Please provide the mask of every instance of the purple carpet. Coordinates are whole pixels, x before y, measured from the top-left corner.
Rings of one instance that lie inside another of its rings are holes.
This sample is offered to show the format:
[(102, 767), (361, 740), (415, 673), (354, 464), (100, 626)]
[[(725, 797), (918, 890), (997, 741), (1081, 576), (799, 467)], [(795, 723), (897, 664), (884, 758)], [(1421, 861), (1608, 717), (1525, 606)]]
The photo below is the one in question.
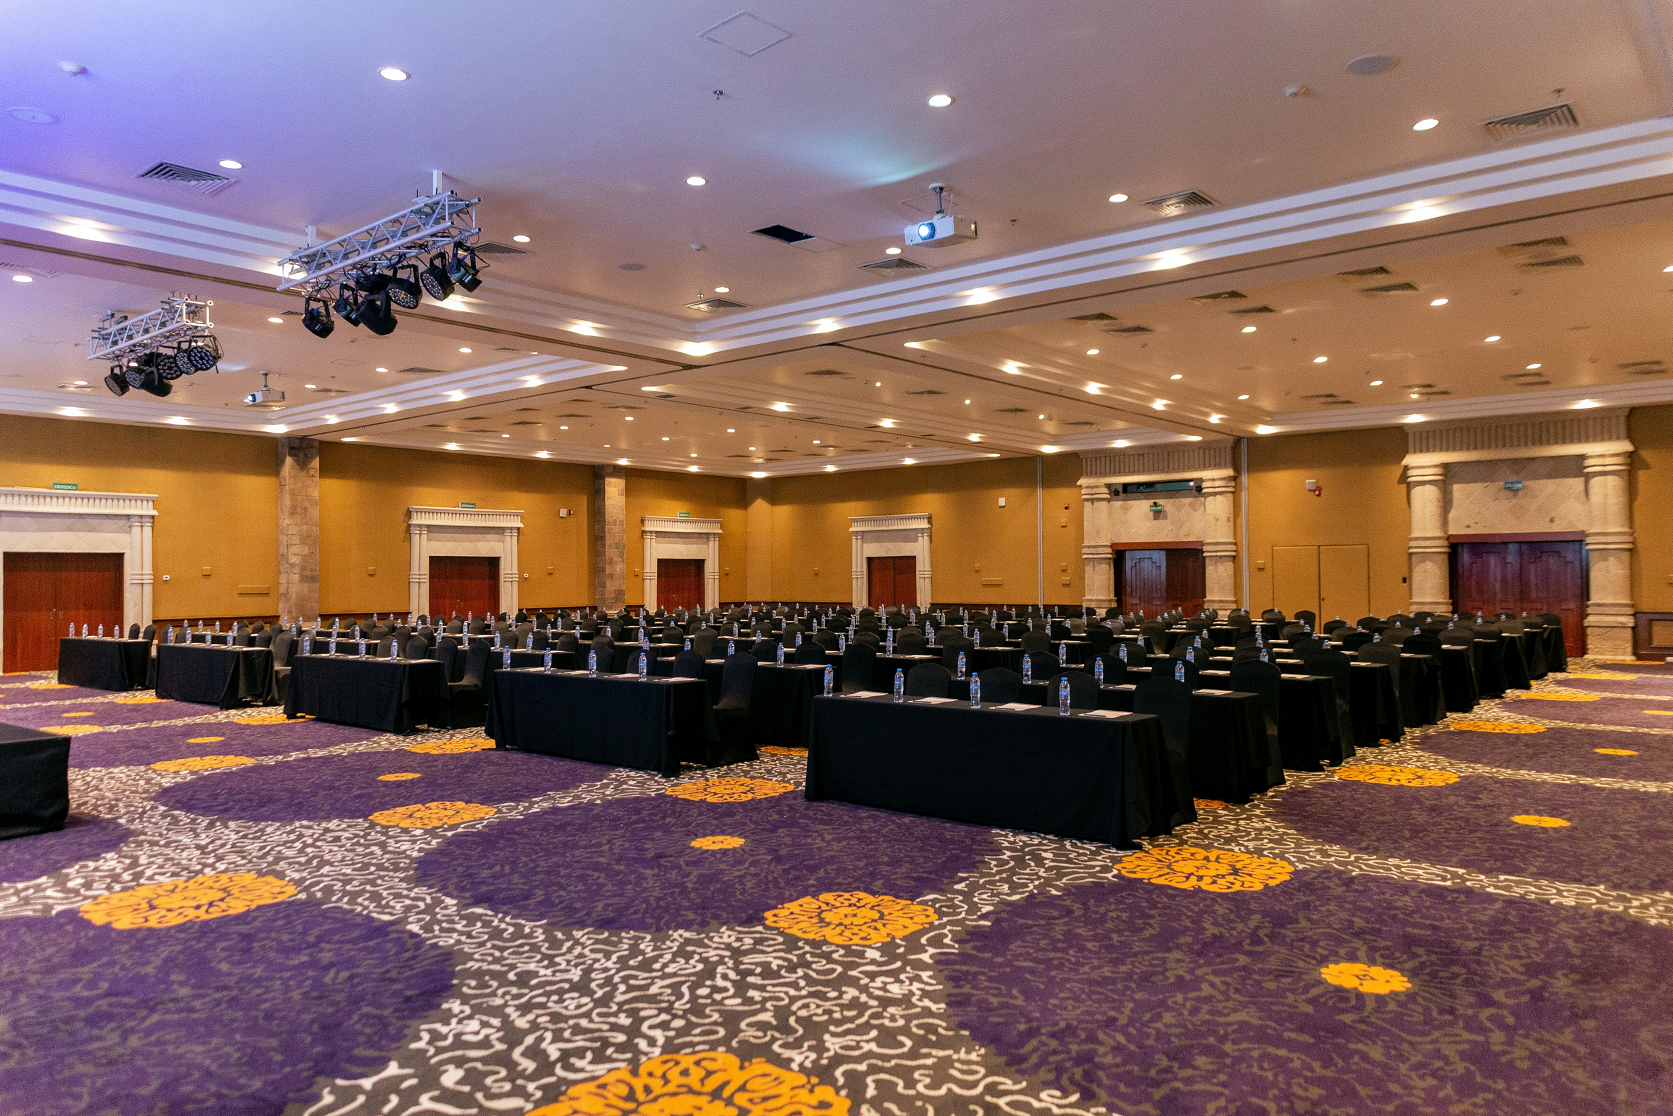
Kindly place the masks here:
[(96, 858), (122, 845), (132, 832), (127, 827), (111, 819), (72, 814), (61, 831), (0, 841), (0, 883), (12, 883), (35, 879), (78, 863)]
[(272, 725), (244, 725), (231, 720), (180, 725), (148, 727), (76, 737), (71, 749), (70, 766), (76, 768), (147, 765), (163, 761), (213, 754), (264, 757), (372, 739), (382, 734), (364, 728), (299, 721)]
[(33, 727), (83, 724), (104, 726), (140, 724), (202, 716), (219, 712), (218, 707), (174, 701), (150, 702), (132, 704), (106, 700), (105, 701), (6, 710), (2, 716), (9, 723)]
[[(882, 893), (909, 900), (940, 888), (979, 864), (995, 847), (991, 829), (805, 799), (789, 795), (738, 803), (690, 802), (664, 794), (551, 809), (531, 817), (504, 821), (454, 837), (419, 860), (416, 880), (463, 901), (563, 927), (629, 930), (664, 930), (732, 924), (759, 924), (764, 911), (801, 897), (835, 891)], [(693, 848), (692, 841), (713, 835), (744, 839), (733, 848)]]
[(109, 698), (114, 695), (109, 691), (86, 687), (66, 686), (62, 688), (31, 688), (26, 685), (6, 685), (0, 688), (0, 708), (10, 709), (16, 706), (51, 701), (85, 700), (99, 698)]
[[(1655, 781), (1673, 781), (1673, 735), (1627, 732), (1544, 725), (1544, 731), (1532, 734), (1467, 731), (1441, 731), (1423, 738), (1423, 749), (1452, 759), (1505, 769)], [(1607, 749), (1610, 754), (1601, 754), (1596, 749)]]
[(383, 1067), (411, 1024), (436, 1009), (452, 984), (451, 954), (390, 922), (293, 899), (228, 916), (157, 929), (116, 929), (95, 925), (76, 914), (5, 920), (7, 961), (0, 980), (0, 1111), (41, 1116), (99, 1113), (114, 1116), (251, 1116), (278, 1112), (307, 1095), (316, 1078), (363, 1074)]
[[(400, 749), (309, 758), (210, 772), (160, 791), (155, 798), (164, 806), (213, 817), (268, 822), (282, 822), (367, 817), (375, 812), (430, 801), (459, 801), (484, 804), (505, 803), (580, 786), (607, 776), (610, 769), (591, 764), (526, 753), (483, 751), (449, 755), (419, 754)], [(379, 779), (389, 774), (419, 775), (395, 781)]]
[(1673, 697), (1673, 677), (1666, 677), (1622, 679), (1601, 679), (1575, 678), (1571, 676), (1561, 678), (1559, 684), (1566, 688), (1590, 692), (1668, 697)]
[(1599, 696), (1595, 701), (1569, 701), (1529, 698), (1508, 700), (1501, 707), (1502, 712), (1538, 718), (1575, 723), (1625, 726), (1673, 730), (1673, 702)]
[[(1647, 891), (1673, 889), (1673, 858), (1644, 855), (1644, 849), (1664, 847), (1673, 837), (1673, 798), (1659, 793), (1481, 776), (1464, 776), (1451, 785), (1427, 787), (1389, 786), (1333, 779), (1299, 793), (1281, 793), (1272, 807), (1278, 818), (1306, 836), (1376, 856), (1455, 866), (1485, 872)], [(1516, 823), (1515, 815), (1563, 819), (1569, 825), (1554, 828)]]
[[(1223, 894), (1125, 880), (1072, 887), (1062, 895), (1036, 895), (999, 910), (936, 961), (948, 984), (946, 1003), (955, 1020), (1015, 1072), (1131, 1116), (1387, 1113), (1543, 1116), (1668, 1112), (1673, 1054), (1666, 1014), (1673, 930), (1533, 901), (1326, 871), (1303, 871), (1264, 890)], [(1319, 970), (1342, 961), (1396, 970), (1411, 987), (1381, 994), (1330, 984)]]

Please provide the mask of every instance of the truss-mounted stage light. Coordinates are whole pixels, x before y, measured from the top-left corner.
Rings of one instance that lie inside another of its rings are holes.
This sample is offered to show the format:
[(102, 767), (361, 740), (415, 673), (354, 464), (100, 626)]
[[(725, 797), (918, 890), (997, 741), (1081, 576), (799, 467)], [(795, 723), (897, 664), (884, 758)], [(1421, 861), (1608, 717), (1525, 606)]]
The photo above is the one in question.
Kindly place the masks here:
[(339, 293), (333, 304), (332, 308), (338, 316), (352, 326), (357, 326), (361, 324), (359, 315), (360, 307), (360, 300), (358, 295), (344, 288)]
[(124, 369), (119, 366), (113, 366), (104, 379), (104, 383), (113, 394), (120, 397), (126, 394), (130, 389), (124, 375)]
[(434, 300), (440, 302), (450, 298), (454, 293), (455, 285), (448, 273), (445, 257), (438, 253), (430, 258), (428, 265), (419, 275), (419, 281), (424, 290)]
[(336, 326), (329, 307), (325, 301), (316, 302), (310, 298), (305, 304), (305, 308), (302, 318), (302, 325), (312, 334), (323, 339), (330, 336)]
[(176, 354), (175, 359), (180, 368), (182, 374), (193, 374), (199, 371), (208, 371), (216, 367), (223, 354), (218, 341), (215, 337), (209, 336), (182, 348)]
[(449, 276), (457, 286), (468, 293), (476, 291), (480, 286), (482, 281), (479, 275), (481, 268), (473, 251), (467, 248), (456, 249), (449, 266)]
[[(386, 287), (391, 304), (404, 309), (415, 309), (419, 306), (423, 291), (416, 279), (398, 275), (389, 277)], [(411, 274), (416, 275), (416, 265), (408, 269)]]
[(390, 308), (390, 294), (386, 291), (380, 294), (368, 296), (362, 300), (359, 312), (360, 323), (375, 335), (386, 336), (394, 331), (398, 323)]
[(206, 313), (212, 302), (181, 295), (169, 295), (159, 309), (132, 319), (114, 312), (107, 314), (89, 338), (88, 358), (114, 362), (103, 382), (118, 397), (135, 388), (161, 398), (172, 392), (172, 380), (215, 368), (223, 353)]

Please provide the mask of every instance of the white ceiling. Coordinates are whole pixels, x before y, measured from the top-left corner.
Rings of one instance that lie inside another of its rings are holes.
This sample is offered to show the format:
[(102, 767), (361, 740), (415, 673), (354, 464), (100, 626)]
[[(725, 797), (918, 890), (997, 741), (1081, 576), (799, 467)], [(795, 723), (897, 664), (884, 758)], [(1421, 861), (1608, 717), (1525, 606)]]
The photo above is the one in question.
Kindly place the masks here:
[[(377, 1), (301, 18), (293, 5), (176, 3), (160, 28), (139, 7), (16, 5), (0, 48), (10, 104), (54, 114), (47, 126), (0, 113), (0, 265), (35, 268), (33, 283), (0, 282), (0, 410), (251, 430), (284, 429), (395, 444), (738, 473), (861, 467), (1279, 429), (1364, 425), (1460, 406), (1570, 406), (1587, 391), (1626, 401), (1658, 398), (1667, 376), (1633, 376), (1619, 365), (1663, 358), (1673, 250), (1673, 141), (1654, 119), (1673, 111), (1673, 65), (1653, 0), (1495, 5), (1251, 2), (1188, 15), (1174, 5), (1063, 0), (1044, 19), (995, 0), (751, 7), (791, 36), (749, 58), (699, 36), (738, 9), (686, 0), (588, 9), (505, 2), (487, 20), (438, 4)], [(473, 299), (411, 314), (385, 339), (343, 325), (325, 342), (305, 334), (267, 271), (309, 223), (330, 237), (395, 210), (436, 170), (479, 207), (487, 239), (529, 235), (528, 256), (496, 259)], [(80, 345), (105, 310), (146, 311), (173, 288), (213, 297), (224, 370), (179, 381), (171, 399), (109, 398)], [(957, 210), (982, 222), (975, 244), (904, 253), (934, 270), (894, 281), (865, 271), (924, 205), (929, 181), (950, 182)], [(1584, 129), (1574, 140), (1495, 147), (1479, 121), (1571, 101)], [(159, 159), (215, 170), (222, 157), (243, 161), (233, 186), (207, 198), (133, 177)], [(1498, 245), (1566, 234), (1585, 267), (1527, 274)], [(1221, 203), (1209, 216), (1159, 220), (1139, 199), (1191, 187)], [(1183, 297), (1234, 288), (1279, 312), (1242, 318)], [(719, 285), (756, 310), (710, 321), (682, 306)], [(288, 397), (283, 411), (252, 412), (240, 402), (265, 370)], [(811, 252), (750, 234), (775, 221), (818, 234)], [(1354, 77), (1345, 63), (1373, 51), (1399, 58), (1387, 74)], [(1379, 263), (1394, 274), (1352, 285), (1333, 273)], [(1420, 292), (1370, 299), (1358, 287), (1401, 280)], [(1503, 377), (1540, 362), (1551, 382), (1527, 388)], [(1115, 250), (1131, 263), (1097, 272), (1087, 262)], [(405, 83), (377, 77), (391, 63), (413, 73)], [(1101, 309), (1117, 322), (1069, 321)], [(1418, 238), (1401, 223), (1433, 216)]]

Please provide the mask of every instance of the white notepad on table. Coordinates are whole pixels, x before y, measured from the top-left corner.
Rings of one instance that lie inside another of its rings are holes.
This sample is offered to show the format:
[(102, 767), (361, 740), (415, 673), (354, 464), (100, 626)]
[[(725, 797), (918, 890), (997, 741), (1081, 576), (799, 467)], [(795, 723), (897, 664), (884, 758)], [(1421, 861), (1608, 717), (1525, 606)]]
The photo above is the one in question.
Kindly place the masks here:
[(1028, 703), (1014, 702), (995, 706), (994, 708), (1004, 710), (1027, 710), (1039, 708), (1041, 706), (1033, 705)]
[(1083, 715), (1088, 716), (1106, 718), (1117, 718), (1129, 715), (1124, 712), (1113, 710), (1098, 709), (1085, 711)]
[(870, 698), (882, 696), (887, 696), (883, 692), (867, 691), (858, 691), (848, 696), (859, 698)]
[(956, 702), (958, 699), (939, 697), (922, 697), (924, 698), (913, 699), (913, 703), (920, 704), (932, 704), (932, 705)]

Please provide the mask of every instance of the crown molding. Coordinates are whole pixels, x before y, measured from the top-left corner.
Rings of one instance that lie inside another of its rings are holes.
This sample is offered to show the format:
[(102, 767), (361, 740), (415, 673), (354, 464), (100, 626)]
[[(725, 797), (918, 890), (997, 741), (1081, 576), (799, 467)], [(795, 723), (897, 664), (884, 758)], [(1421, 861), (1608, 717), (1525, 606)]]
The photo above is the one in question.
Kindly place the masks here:
[(641, 517), (641, 530), (646, 538), (656, 535), (672, 535), (683, 534), (717, 536), (721, 534), (723, 521), (719, 519), (670, 517), (645, 515)]
[(1656, 383), (1610, 385), (1502, 395), (1478, 396), (1451, 400), (1373, 407), (1347, 407), (1324, 410), (1275, 414), (1268, 425), (1273, 433), (1317, 432), (1460, 419), (1491, 419), (1499, 416), (1574, 411), (1584, 412), (1595, 408), (1575, 406), (1585, 399), (1605, 407), (1625, 407), (1673, 402), (1673, 379)]
[(0, 515), (31, 515), (48, 514), (154, 516), (156, 494), (119, 493), (88, 491), (70, 491), (16, 487), (0, 488)]
[(408, 506), (409, 529), (416, 527), (442, 527), (502, 530), (509, 529), (521, 529), (522, 510), (453, 508), (420, 506)]

